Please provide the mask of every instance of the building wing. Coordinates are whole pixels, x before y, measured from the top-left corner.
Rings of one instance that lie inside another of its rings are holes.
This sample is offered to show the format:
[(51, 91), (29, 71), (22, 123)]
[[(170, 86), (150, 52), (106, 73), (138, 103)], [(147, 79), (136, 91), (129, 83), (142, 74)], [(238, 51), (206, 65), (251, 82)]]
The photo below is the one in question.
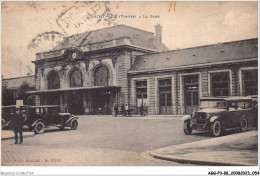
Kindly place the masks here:
[(219, 63), (236, 61), (248, 59), (256, 59), (258, 56), (258, 39), (247, 39), (249, 40), (244, 40), (219, 44), (212, 45), (202, 46), (191, 48), (175, 50), (153, 54), (140, 56), (136, 58), (130, 71), (130, 73), (137, 72), (159, 70), (166, 70), (166, 69), (187, 67), (196, 65), (211, 64), (215, 64)]

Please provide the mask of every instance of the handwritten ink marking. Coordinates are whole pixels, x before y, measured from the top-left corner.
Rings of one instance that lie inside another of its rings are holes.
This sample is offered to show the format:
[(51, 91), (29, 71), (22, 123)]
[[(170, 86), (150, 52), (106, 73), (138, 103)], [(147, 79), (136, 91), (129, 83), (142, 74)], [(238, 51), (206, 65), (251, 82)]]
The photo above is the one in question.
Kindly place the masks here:
[(169, 13), (171, 10), (173, 5), (173, 12), (175, 12), (176, 8), (176, 2), (171, 2), (170, 5), (170, 7), (168, 11)]
[(106, 25), (111, 26), (117, 24), (115, 23), (116, 17), (115, 19), (115, 14), (111, 13), (111, 10), (109, 2), (101, 2), (95, 1), (97, 2), (75, 2), (75, 4), (67, 9), (59, 15), (57, 19), (56, 20), (57, 25), (61, 28), (66, 35), (74, 33), (74, 32), (76, 28), (78, 32), (85, 32), (87, 28), (92, 27), (96, 24), (100, 24), (102, 21), (103, 25)]
[(122, 2), (117, 2), (116, 7), (117, 10), (119, 8), (119, 4), (117, 3), (124, 3)]
[(39, 3), (31, 1), (32, 2), (26, 2), (26, 4), (30, 7), (35, 9), (39, 7)]
[(172, 2), (174, 3), (174, 8), (173, 10), (175, 13), (176, 7), (177, 2)]
[(54, 48), (58, 43), (59, 42), (63, 39), (64, 36), (65, 35), (59, 32), (53, 31), (49, 31), (51, 32), (46, 32), (39, 34), (36, 35), (27, 46), (28, 49), (38, 50), (36, 51), (38, 52), (48, 51)]
[(170, 3), (170, 7), (168, 11), (169, 12), (170, 12), (172, 7), (172, 2)]

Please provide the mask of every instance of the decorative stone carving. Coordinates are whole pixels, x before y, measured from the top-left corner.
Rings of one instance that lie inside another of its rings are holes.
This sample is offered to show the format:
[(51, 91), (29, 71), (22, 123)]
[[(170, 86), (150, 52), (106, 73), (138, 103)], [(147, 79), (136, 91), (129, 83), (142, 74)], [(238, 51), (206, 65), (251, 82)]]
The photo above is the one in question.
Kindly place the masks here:
[(117, 62), (117, 57), (114, 57), (110, 60), (112, 60), (113, 67), (115, 68), (115, 66)]
[(87, 72), (89, 68), (89, 65), (90, 61), (88, 59), (86, 62), (85, 60), (85, 64), (86, 72)]
[(61, 70), (60, 71), (62, 77), (65, 77), (66, 75), (66, 67), (67, 66), (63, 65)]

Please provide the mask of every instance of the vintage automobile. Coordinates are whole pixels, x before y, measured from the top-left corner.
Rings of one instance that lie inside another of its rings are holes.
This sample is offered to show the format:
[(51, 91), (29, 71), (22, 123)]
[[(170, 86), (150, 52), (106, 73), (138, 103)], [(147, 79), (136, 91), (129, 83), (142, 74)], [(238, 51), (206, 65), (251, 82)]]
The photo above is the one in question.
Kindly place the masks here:
[[(16, 111), (16, 107), (18, 106), (14, 105), (10, 105), (8, 106), (2, 106), (1, 127), (3, 129), (11, 129), (9, 130), (13, 129), (14, 125), (14, 121), (13, 118), (15, 117)], [(20, 108), (24, 108), (29, 106), (23, 105), (25, 106), (20, 106)]]
[(252, 122), (254, 118), (254, 113), (252, 103), (252, 98), (248, 97), (209, 97), (200, 99), (200, 109), (187, 116), (183, 116), (184, 124), (183, 129), (185, 134), (191, 134), (192, 130), (203, 131), (211, 131), (212, 135), (217, 137), (221, 135), (225, 130), (235, 129), (239, 129), (241, 131), (246, 131), (248, 127)]
[(69, 113), (60, 113), (60, 107), (57, 105), (44, 105), (40, 106), (32, 106), (24, 108), (23, 109), (23, 114), (25, 121), (24, 125), (28, 125), (29, 131), (34, 131), (36, 135), (37, 134), (43, 133), (47, 127), (51, 126), (55, 126), (60, 128), (62, 130), (66, 129), (64, 128), (69, 126), (72, 130), (76, 130), (78, 126), (78, 118), (73, 115)]
[(2, 129), (12, 128), (12, 123), (13, 125), (12, 121), (16, 111), (16, 107), (15, 105), (12, 105), (8, 106), (2, 106), (2, 112), (1, 125)]

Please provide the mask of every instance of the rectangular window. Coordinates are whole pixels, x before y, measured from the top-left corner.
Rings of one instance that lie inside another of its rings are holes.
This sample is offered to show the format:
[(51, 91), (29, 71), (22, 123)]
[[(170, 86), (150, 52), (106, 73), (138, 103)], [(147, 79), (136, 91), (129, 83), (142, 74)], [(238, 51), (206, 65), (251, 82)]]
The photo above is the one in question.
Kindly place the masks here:
[(136, 89), (137, 105), (139, 107), (141, 107), (142, 103), (147, 105), (147, 81), (136, 81)]
[(192, 75), (190, 76), (185, 76), (184, 79), (184, 89), (185, 101), (185, 105), (188, 106), (197, 106), (199, 102), (198, 91), (198, 75)]
[(159, 113), (162, 114), (172, 114), (172, 85), (172, 80), (168, 78), (166, 79), (162, 79), (158, 80), (159, 98)]
[(227, 73), (217, 73), (211, 74), (211, 87), (212, 95), (215, 96), (229, 96), (229, 73), (225, 72)]
[(252, 95), (257, 95), (258, 93), (258, 74), (257, 70), (249, 70), (242, 73), (244, 73), (243, 77), (244, 75), (244, 82), (245, 96)]
[(159, 88), (160, 102), (160, 106), (170, 106), (172, 105), (172, 101), (171, 88), (172, 90), (171, 83), (171, 79), (161, 79), (163, 80), (159, 80)]

